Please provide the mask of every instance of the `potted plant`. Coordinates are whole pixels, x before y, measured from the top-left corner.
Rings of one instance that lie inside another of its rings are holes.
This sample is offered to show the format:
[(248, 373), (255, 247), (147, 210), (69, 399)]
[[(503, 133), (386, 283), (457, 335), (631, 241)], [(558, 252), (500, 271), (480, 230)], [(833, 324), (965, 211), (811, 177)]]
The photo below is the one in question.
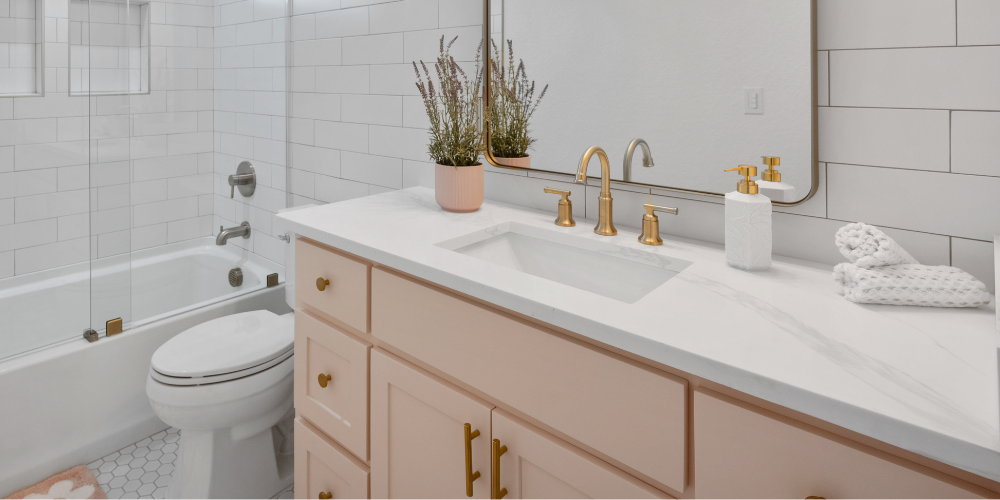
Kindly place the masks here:
[(429, 155), (435, 162), (435, 195), (437, 203), (445, 210), (453, 212), (470, 212), (478, 210), (484, 200), (484, 169), (479, 157), (482, 152), (480, 87), (482, 83), (481, 58), (482, 45), (477, 49), (475, 74), (471, 79), (449, 53), (457, 37), (445, 46), (443, 35), (439, 45), (439, 56), (434, 66), (438, 82), (436, 86), (426, 64), (421, 60), (420, 67), (413, 63), (417, 78), (416, 85), (422, 98), (430, 123)]
[(547, 84), (535, 100), (535, 82), (528, 79), (522, 59), (515, 68), (512, 41), (507, 39), (508, 53), (508, 63), (502, 71), (496, 63), (503, 58), (495, 43), (493, 45), (492, 76), (491, 96), (489, 109), (492, 125), (491, 150), (495, 158), (502, 164), (526, 168), (530, 168), (530, 158), (528, 150), (536, 140), (530, 134), (529, 121), (548, 89)]

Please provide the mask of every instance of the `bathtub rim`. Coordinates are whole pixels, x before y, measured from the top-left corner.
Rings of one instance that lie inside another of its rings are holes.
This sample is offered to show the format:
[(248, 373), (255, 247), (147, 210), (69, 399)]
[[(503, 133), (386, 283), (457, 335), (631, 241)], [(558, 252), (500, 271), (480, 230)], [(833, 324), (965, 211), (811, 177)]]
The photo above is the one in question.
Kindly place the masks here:
[[(284, 266), (235, 245), (216, 246), (214, 237), (207, 236), (135, 251), (130, 254), (122, 254), (8, 278), (0, 280), (0, 300), (7, 296), (14, 295), (11, 291), (26, 288), (31, 291), (48, 288), (40, 285), (62, 286), (72, 282), (74, 278), (88, 280), (111, 273), (116, 268), (125, 264), (102, 265), (94, 274), (92, 267), (96, 263), (107, 264), (114, 260), (120, 260), (128, 255), (129, 273), (137, 267), (163, 262), (178, 257), (201, 254), (220, 255), (236, 259), (236, 265), (246, 272), (250, 271), (258, 281), (255, 286), (208, 299), (183, 307), (136, 321), (124, 323), (124, 333), (176, 316), (268, 289), (266, 275), (278, 272), (278, 286), (284, 287), (285, 279)], [(35, 356), (40, 356), (36, 361), (41, 361), (62, 355), (89, 344), (82, 336), (82, 330), (72, 337), (43, 345), (23, 352), (0, 358), (0, 375), (32, 363)], [(105, 328), (95, 328), (100, 340), (107, 339)], [(49, 349), (58, 350), (46, 355), (42, 353)], [(88, 309), (93, 305), (90, 301)]]

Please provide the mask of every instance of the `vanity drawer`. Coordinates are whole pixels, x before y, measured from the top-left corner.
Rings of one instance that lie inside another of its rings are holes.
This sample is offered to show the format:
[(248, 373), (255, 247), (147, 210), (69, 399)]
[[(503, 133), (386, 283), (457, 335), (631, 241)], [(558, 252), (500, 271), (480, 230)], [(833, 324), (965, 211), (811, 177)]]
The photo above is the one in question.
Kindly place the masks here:
[(958, 487), (961, 481), (904, 460), (886, 455), (804, 424), (796, 422), (773, 413), (703, 389), (694, 391), (694, 467), (696, 478), (696, 495), (701, 498), (805, 498), (812, 496), (831, 498), (981, 498), (976, 487), (969, 484), (970, 490)]
[(297, 418), (295, 422), (294, 434), (295, 458), (294, 486), (296, 498), (320, 498), (321, 492), (327, 498), (369, 498), (369, 470), (367, 466), (327, 437), (303, 419)]
[[(296, 291), (298, 300), (362, 332), (369, 333), (369, 279), (371, 267), (369, 263), (348, 256), (319, 246), (306, 240), (298, 239), (296, 246)], [(328, 284), (317, 280), (326, 280)]]
[(295, 314), (295, 376), (294, 390), (296, 411), (365, 462), (368, 460), (368, 433), (369, 411), (368, 405), (370, 345), (300, 310)]
[(513, 317), (388, 272), (375, 268), (372, 273), (372, 335), (495, 399), (547, 425), (586, 446), (672, 489), (685, 490), (686, 381), (636, 365), (587, 345), (564, 338)]

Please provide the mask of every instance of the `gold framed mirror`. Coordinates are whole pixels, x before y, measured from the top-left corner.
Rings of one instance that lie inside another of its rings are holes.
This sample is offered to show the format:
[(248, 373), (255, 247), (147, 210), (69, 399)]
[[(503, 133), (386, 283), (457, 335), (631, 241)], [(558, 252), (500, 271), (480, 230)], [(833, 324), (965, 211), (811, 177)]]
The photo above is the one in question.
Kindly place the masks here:
[[(722, 198), (735, 184), (723, 170), (742, 164), (758, 165), (763, 183), (780, 190), (769, 196), (775, 206), (796, 206), (811, 198), (818, 189), (816, 0), (483, 0), (484, 105), (483, 137), (485, 161), (497, 168), (570, 175), (577, 171), (580, 155), (591, 146), (602, 146), (610, 156), (624, 158), (612, 171), (612, 185)], [(534, 87), (531, 121), (520, 133), (533, 138), (528, 163), (497, 156), (492, 108), (501, 90), (511, 94), (525, 73), (524, 84)], [(550, 86), (541, 103), (537, 100), (546, 84)]]

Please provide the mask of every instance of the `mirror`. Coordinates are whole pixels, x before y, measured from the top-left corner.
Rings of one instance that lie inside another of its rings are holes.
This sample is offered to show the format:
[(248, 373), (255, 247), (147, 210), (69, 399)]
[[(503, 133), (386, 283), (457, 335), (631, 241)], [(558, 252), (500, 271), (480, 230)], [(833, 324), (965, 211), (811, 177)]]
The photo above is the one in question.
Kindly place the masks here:
[[(490, 25), (484, 29), (501, 54), (488, 50), (498, 65), (493, 73), (503, 72), (509, 86), (512, 48), (514, 72), (522, 60), (529, 82), (535, 82), (534, 102), (547, 84), (547, 91), (529, 119), (528, 134), (534, 140), (528, 152), (531, 170), (576, 174), (582, 154), (593, 145), (603, 147), (611, 162), (611, 180), (698, 194), (720, 195), (734, 190), (738, 177), (722, 170), (744, 164), (758, 166), (758, 179), (764, 179), (764, 156), (780, 157), (780, 183), (769, 195), (776, 204), (798, 204), (811, 197), (817, 184), (816, 138), (814, 0), (485, 0)], [(630, 170), (622, 164), (630, 144), (636, 137), (647, 141), (654, 165), (646, 168), (642, 147), (635, 149)], [(525, 168), (527, 161), (509, 161), (509, 147), (495, 164)], [(592, 157), (588, 171), (590, 178), (600, 176), (600, 162)], [(490, 130), (495, 152), (497, 141), (499, 123)]]

